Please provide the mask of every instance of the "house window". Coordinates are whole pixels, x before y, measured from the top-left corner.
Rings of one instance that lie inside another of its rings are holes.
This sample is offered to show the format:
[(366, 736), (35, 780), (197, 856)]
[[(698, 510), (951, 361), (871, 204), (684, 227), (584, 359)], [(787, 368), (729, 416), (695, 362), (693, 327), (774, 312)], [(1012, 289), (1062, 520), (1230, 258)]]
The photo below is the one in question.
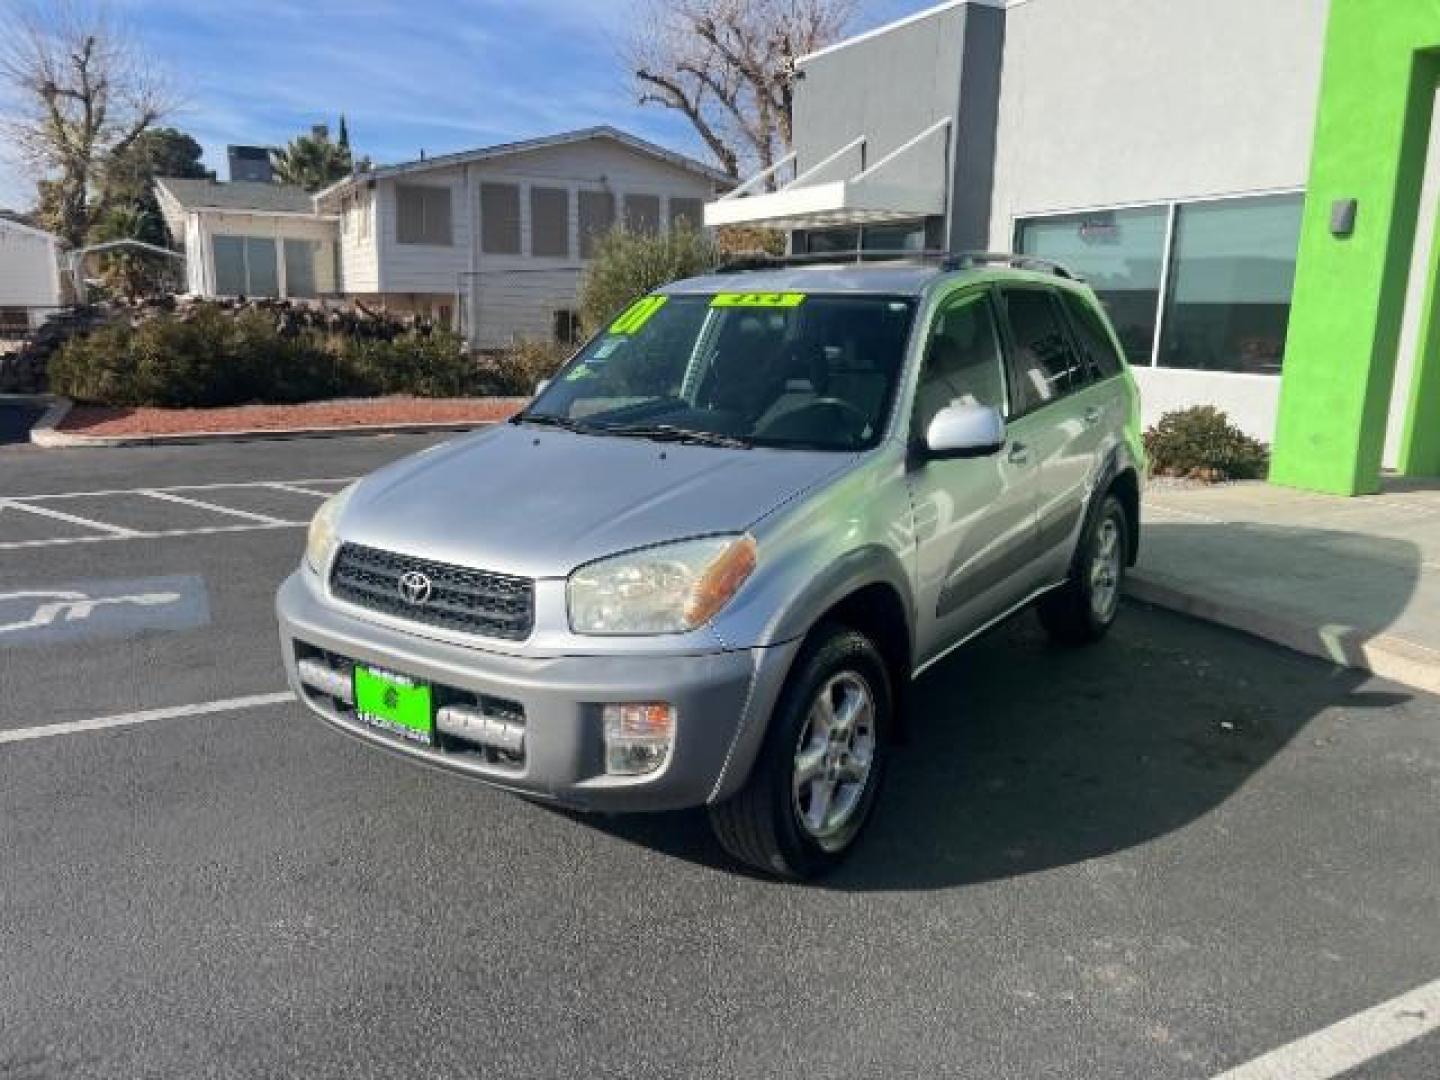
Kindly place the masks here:
[(1179, 206), (1172, 252), (1170, 289), (1164, 313), (1158, 359), (1161, 366), (1278, 375), (1282, 367), (1299, 244), (1303, 200), (1298, 194), (1222, 201)]
[(287, 239), (283, 242), (286, 272), (286, 296), (298, 298), (314, 298), (318, 295), (317, 282), (317, 269), (321, 243), (316, 241)]
[(489, 254), (518, 255), (522, 252), (521, 239), (520, 190), (518, 185), (486, 182), (480, 185), (482, 251)]
[(704, 221), (703, 209), (704, 205), (703, 200), (694, 198), (670, 198), (669, 203), (669, 223), (672, 230), (683, 227), (698, 229), (703, 227)]
[(1150, 365), (1155, 340), (1169, 212), (1168, 207), (1161, 206), (1061, 215), (1020, 222), (1016, 247), (1022, 253), (1054, 260), (1086, 279), (1106, 308), (1132, 365)]
[(578, 208), (580, 239), (580, 254), (583, 259), (593, 258), (597, 238), (612, 230), (615, 223), (616, 211), (615, 197), (612, 193), (595, 191), (580, 191), (578, 198)]
[(451, 192), (449, 187), (440, 187), (396, 184), (397, 222), (397, 244), (452, 246)]
[(23, 336), (29, 332), (30, 326), (29, 313), (27, 308), (8, 307), (0, 309), (0, 337), (16, 335)]
[(632, 195), (625, 195), (624, 202), (625, 226), (628, 231), (649, 235), (653, 235), (659, 232), (660, 222), (660, 197), (655, 195)]
[(268, 238), (215, 235), (212, 241), (215, 276), (215, 293), (221, 296), (279, 297), (279, 281), (277, 244), (274, 239)]
[(579, 313), (570, 309), (562, 309), (554, 312), (554, 338), (559, 344), (572, 345), (578, 344), (581, 339), (581, 329)]
[(533, 187), (530, 192), (531, 226), (531, 255), (539, 257), (570, 257), (570, 243), (569, 192), (564, 188)]

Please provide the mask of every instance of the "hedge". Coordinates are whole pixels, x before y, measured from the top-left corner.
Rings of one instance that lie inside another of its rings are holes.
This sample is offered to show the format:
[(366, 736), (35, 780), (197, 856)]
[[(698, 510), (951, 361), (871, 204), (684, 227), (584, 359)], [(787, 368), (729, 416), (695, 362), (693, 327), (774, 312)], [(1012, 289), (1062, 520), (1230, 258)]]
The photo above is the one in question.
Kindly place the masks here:
[(259, 403), (283, 404), (336, 398), (403, 394), (430, 397), (532, 394), (537, 371), (558, 363), (561, 355), (533, 345), (516, 346), (522, 356), (485, 362), (472, 359), (454, 333), (428, 328), (409, 329), (389, 339), (346, 335), (309, 327), (293, 328), (263, 309), (233, 312), (217, 307), (195, 307), (182, 315), (162, 314), (137, 324), (113, 323), (66, 344), (49, 362), (50, 390), (83, 403), (115, 406), (211, 407)]

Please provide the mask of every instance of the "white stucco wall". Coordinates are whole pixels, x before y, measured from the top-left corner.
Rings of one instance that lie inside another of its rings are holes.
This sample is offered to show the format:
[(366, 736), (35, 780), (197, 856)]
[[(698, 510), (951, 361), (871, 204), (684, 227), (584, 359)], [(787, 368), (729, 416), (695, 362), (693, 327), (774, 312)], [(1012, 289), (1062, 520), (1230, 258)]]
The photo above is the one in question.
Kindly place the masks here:
[(1132, 369), (1141, 392), (1142, 418), (1146, 427), (1153, 425), (1167, 412), (1202, 405), (1212, 405), (1225, 411), (1233, 423), (1247, 433), (1268, 443), (1273, 440), (1281, 381), (1277, 376), (1159, 368), (1137, 367)]
[[(1303, 189), (1308, 178), (1329, 1), (1325, 0), (1028, 0), (1008, 9), (990, 242), (997, 251), (1012, 248), (1017, 220), (1049, 213)], [(1280, 387), (1277, 377), (1169, 369), (1137, 369), (1148, 424), (1166, 410), (1197, 404), (1218, 405), (1251, 435), (1271, 440)]]

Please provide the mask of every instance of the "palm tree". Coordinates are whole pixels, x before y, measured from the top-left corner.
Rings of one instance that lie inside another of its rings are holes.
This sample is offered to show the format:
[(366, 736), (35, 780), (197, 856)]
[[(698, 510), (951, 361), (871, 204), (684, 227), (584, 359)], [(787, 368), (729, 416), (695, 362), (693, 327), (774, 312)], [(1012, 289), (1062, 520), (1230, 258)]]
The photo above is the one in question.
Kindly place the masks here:
[(300, 186), (311, 192), (320, 190), (350, 175), (357, 168), (369, 168), (368, 159), (354, 160), (348, 141), (348, 132), (342, 124), (343, 140), (336, 142), (331, 140), (326, 128), (317, 128), (311, 135), (303, 135), (291, 140), (285, 149), (273, 152), (273, 162), (276, 179), (282, 182)]

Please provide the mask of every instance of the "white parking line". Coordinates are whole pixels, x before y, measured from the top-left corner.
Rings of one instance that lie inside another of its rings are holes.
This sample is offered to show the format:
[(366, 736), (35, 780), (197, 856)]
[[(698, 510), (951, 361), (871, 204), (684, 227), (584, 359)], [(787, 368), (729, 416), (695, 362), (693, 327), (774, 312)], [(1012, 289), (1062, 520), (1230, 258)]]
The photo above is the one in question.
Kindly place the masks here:
[(1440, 1027), (1440, 979), (1279, 1048), (1218, 1076), (1214, 1080), (1329, 1080), (1396, 1049)]
[(288, 480), (283, 479), (163, 486), (154, 486), (146, 488), (91, 490), (38, 494), (0, 496), (0, 502), (15, 500), (33, 501), (42, 500), (58, 500), (99, 496), (134, 495), (146, 492), (194, 492), (217, 491), (269, 486), (275, 484), (309, 485), (324, 484), (344, 485), (353, 482), (354, 477), (342, 478), (315, 478)]
[(131, 532), (102, 535), (57, 538), (22, 541), (0, 541), (0, 552), (6, 551), (25, 550), (129, 540), (150, 540), (298, 529), (308, 528), (308, 522), (278, 522), (272, 525), (260, 524), (246, 524), (141, 532)]
[(327, 499), (335, 493), (311, 489), (286, 482), (270, 482), (263, 485), (269, 488), (280, 491), (323, 499)]
[(139, 495), (167, 502), (201, 509), (210, 512), (274, 526), (287, 523), (273, 517), (226, 507), (211, 503), (178, 495), (170, 491), (158, 490), (143, 490)]
[(68, 514), (45, 507), (31, 505), (17, 500), (0, 500), (0, 510), (11, 509), (99, 531), (109, 535), (97, 537), (85, 537), (80, 539), (103, 539), (116, 537), (127, 538), (138, 535), (135, 531), (129, 529)]
[(29, 742), (55, 737), (144, 724), (150, 722), (194, 717), (280, 705), (295, 701), (294, 696), (289, 691), (166, 708), (156, 709), (101, 718), (10, 730), (0, 730), (0, 745)]

